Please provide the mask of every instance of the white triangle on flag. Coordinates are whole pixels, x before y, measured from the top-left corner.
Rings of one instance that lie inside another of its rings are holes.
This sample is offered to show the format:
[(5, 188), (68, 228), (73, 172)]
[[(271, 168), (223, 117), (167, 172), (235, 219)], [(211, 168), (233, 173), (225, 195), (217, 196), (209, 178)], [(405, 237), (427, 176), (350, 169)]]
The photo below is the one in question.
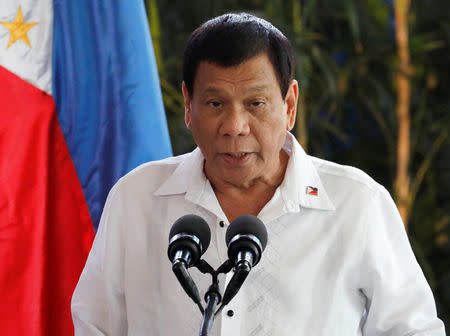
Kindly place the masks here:
[(10, 23), (15, 21), (20, 7), (23, 17), (23, 23), (29, 23), (33, 22), (37, 24), (27, 31), (27, 36), (31, 46), (30, 48), (23, 40), (19, 40), (7, 47), (10, 40), (11, 31), (4, 25), (0, 23), (0, 65), (42, 90), (50, 94), (52, 93), (52, 55), (53, 33), (53, 0), (2, 0), (0, 15), (0, 22)]

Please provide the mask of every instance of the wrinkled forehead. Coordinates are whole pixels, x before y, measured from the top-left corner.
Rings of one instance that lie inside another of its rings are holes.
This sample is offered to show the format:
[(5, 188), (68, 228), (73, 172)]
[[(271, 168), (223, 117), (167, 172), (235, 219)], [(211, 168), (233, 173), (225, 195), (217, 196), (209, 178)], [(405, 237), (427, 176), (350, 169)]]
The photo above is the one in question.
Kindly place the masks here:
[(237, 65), (229, 66), (220, 65), (214, 62), (206, 61), (201, 61), (198, 66), (194, 80), (194, 87), (193, 94), (218, 93), (224, 88), (228, 86), (232, 86), (240, 89), (256, 93), (265, 91), (269, 89), (277, 89), (281, 92), (276, 72), (274, 67), (266, 53), (261, 53), (244, 61)]

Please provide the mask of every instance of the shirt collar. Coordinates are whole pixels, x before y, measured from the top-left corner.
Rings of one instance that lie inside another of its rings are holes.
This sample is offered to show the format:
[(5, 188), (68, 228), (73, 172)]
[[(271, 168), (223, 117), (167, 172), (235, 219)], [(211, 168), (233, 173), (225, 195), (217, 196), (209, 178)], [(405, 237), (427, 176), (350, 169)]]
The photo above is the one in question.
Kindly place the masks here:
[[(300, 207), (322, 210), (336, 210), (329, 197), (310, 156), (308, 156), (292, 134), (288, 132), (286, 138), (283, 148), (290, 156), (284, 179), (279, 188), (283, 200), (289, 212), (298, 212)], [(186, 193), (185, 198), (195, 203), (199, 203), (205, 190), (212, 191), (211, 186), (203, 171), (204, 158), (198, 146), (193, 152), (187, 154), (169, 178), (163, 182), (161, 186), (156, 190), (154, 194), (159, 196), (181, 194)], [(313, 191), (317, 188), (317, 194)]]
[(162, 185), (156, 190), (154, 194), (160, 196), (172, 195), (186, 193), (186, 197), (192, 201), (197, 202), (206, 186), (207, 180), (203, 172), (204, 157), (199, 148), (197, 147), (194, 151), (186, 155), (176, 169)]
[(281, 195), (289, 208), (295, 208), (297, 204), (302, 207), (320, 210), (336, 210), (330, 199), (313, 162), (311, 157), (307, 155), (301, 146), (292, 134), (288, 132), (286, 138), (283, 148), (290, 157), (283, 182), (280, 186)]

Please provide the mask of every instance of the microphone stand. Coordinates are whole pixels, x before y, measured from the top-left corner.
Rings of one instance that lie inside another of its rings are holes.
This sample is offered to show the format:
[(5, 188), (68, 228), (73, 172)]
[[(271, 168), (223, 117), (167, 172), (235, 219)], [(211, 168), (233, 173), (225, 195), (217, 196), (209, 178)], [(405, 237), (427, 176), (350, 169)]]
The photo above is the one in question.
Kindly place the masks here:
[(205, 294), (206, 308), (204, 309), (202, 322), (199, 334), (199, 336), (208, 336), (213, 324), (216, 315), (215, 311), (218, 304), (221, 302), (222, 298), (220, 291), (218, 279), (218, 275), (221, 273), (227, 274), (232, 268), (232, 264), (227, 260), (215, 271), (207, 262), (202, 259), (196, 266), (200, 272), (205, 273), (211, 274), (212, 278), (212, 283), (208, 290)]
[(215, 316), (214, 312), (217, 306), (221, 300), (221, 296), (219, 292), (218, 282), (216, 279), (209, 288), (205, 295), (205, 300), (207, 303), (203, 316), (203, 318), (199, 334), (199, 336), (205, 336), (209, 335), (210, 330), (213, 324)]
[[(225, 274), (231, 271), (234, 266), (233, 262), (229, 259), (222, 264), (216, 271), (205, 260), (201, 259), (194, 266), (201, 272), (205, 274), (207, 273), (212, 276), (212, 283), (205, 294), (204, 299), (207, 305), (203, 311), (201, 303), (198, 304), (203, 316), (199, 336), (208, 336), (213, 324), (215, 318), (232, 299), (237, 293), (252, 268), (253, 260), (253, 254), (248, 251), (241, 252), (239, 259), (242, 260), (236, 264), (234, 274), (228, 285), (223, 297), (220, 293), (218, 275), (222, 273)], [(216, 309), (220, 303), (222, 303), (217, 310)]]

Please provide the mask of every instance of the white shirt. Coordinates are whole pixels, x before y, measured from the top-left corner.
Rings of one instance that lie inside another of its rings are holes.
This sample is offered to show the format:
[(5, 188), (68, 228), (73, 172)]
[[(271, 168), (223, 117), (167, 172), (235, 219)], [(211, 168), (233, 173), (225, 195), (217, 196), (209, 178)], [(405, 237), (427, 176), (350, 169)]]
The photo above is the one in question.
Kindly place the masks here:
[[(290, 156), (284, 180), (258, 216), (266, 225), (268, 232), (268, 244), (259, 264), (254, 267), (240, 291), (215, 321), (211, 335), (280, 336), (306, 335), (313, 336), (393, 335), (398, 336), (414, 335), (445, 336), (443, 323), (437, 318), (433, 295), (413, 254), (400, 217), (394, 203), (386, 190), (358, 169), (339, 165), (306, 155), (294, 137), (288, 132), (284, 149)], [(176, 219), (191, 212), (202, 217), (211, 225), (211, 244), (203, 258), (216, 268), (227, 259), (225, 234), (228, 222), (203, 171), (203, 156), (198, 148), (191, 153), (142, 165), (121, 179), (112, 189), (108, 197), (92, 249), (72, 299), (72, 312), (76, 335), (131, 335), (135, 336), (198, 335), (202, 318), (198, 308), (185, 293), (172, 272), (167, 253), (169, 230)], [(211, 282), (211, 277), (191, 267), (190, 272), (203, 295)], [(222, 288), (233, 274), (229, 273), (226, 280), (220, 279)], [(317, 188), (317, 195), (311, 194), (309, 187)], [(231, 318), (227, 313), (230, 309), (235, 313)]]

